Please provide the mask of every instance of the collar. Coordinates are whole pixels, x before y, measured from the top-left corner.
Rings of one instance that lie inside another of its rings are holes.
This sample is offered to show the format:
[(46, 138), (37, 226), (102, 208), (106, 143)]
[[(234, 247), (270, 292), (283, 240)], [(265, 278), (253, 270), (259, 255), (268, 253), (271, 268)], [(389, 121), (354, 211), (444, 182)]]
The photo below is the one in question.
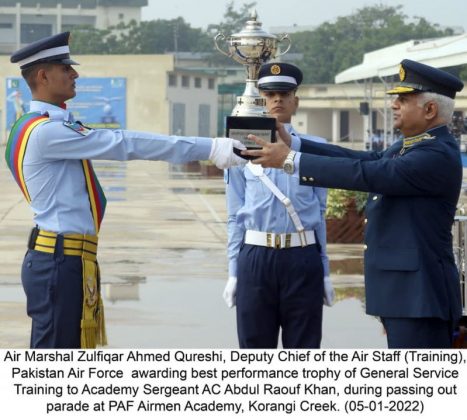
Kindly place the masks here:
[(441, 126), (434, 127), (425, 132), (415, 136), (403, 138), (403, 142), (402, 147), (399, 153), (402, 157), (406, 150), (416, 144), (426, 140), (435, 140), (439, 136), (445, 135), (449, 133), (448, 129), (446, 125), (439, 125)]
[(403, 138), (403, 147), (404, 149), (410, 147), (415, 144), (421, 142), (425, 140), (433, 140), (437, 137), (426, 132), (423, 133), (415, 136)]
[(74, 122), (73, 114), (69, 111), (53, 104), (37, 100), (32, 100), (30, 103), (30, 112), (38, 112), (42, 114), (48, 114), (52, 120), (61, 120)]
[(403, 138), (403, 149), (411, 146), (414, 144), (421, 142), (425, 140), (433, 140), (440, 136), (447, 134), (449, 130), (445, 124), (434, 127), (431, 128), (425, 132), (415, 136)]
[(294, 129), (291, 123), (285, 123), (283, 124), (285, 129), (289, 134), (293, 135), (297, 135), (297, 134)]

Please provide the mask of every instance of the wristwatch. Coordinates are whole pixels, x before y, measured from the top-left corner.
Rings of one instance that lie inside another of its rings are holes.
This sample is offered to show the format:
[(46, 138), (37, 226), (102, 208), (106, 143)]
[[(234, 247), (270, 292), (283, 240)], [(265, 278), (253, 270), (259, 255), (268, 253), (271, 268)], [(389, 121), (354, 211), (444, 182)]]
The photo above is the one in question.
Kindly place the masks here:
[(293, 150), (289, 152), (285, 160), (284, 159), (283, 168), (284, 172), (290, 175), (292, 175), (294, 172), (295, 168), (294, 164), (294, 160), (296, 153), (296, 151), (293, 151)]

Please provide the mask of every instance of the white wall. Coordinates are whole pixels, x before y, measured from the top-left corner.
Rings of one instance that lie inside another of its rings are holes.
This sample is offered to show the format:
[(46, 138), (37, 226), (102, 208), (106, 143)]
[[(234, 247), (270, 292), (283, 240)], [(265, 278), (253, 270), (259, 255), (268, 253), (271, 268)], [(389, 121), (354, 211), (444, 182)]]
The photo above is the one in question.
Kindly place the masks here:
[(323, 137), (330, 141), (332, 133), (331, 129), (332, 123), (332, 113), (328, 112), (327, 110), (317, 109), (310, 111), (305, 110), (301, 111), (299, 107), (296, 115), (292, 118), (292, 123), (296, 130), (302, 133)]
[[(167, 93), (168, 102), (170, 103), (171, 113), (169, 128), (171, 131), (173, 117), (172, 110), (175, 103), (185, 104), (185, 135), (190, 136), (199, 136), (199, 105), (210, 105), (209, 130), (209, 136), (216, 136), (217, 130), (217, 115), (218, 105), (217, 86), (214, 82), (214, 89), (208, 89), (208, 80), (213, 77), (200, 74), (186, 73), (181, 70), (173, 72), (177, 78), (177, 86), (168, 86)], [(182, 75), (189, 77), (189, 87), (185, 87), (181, 86)], [(201, 88), (196, 88), (194, 84), (195, 77), (201, 78)]]

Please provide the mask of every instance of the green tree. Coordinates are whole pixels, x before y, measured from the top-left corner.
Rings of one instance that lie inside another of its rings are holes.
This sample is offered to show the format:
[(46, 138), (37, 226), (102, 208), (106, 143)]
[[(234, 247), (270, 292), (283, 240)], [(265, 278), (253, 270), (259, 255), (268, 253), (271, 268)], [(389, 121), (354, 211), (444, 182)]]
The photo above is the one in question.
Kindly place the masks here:
[(339, 18), (333, 23), (325, 22), (315, 30), (294, 34), (292, 46), (294, 52), (303, 52), (303, 59), (300, 65), (305, 70), (304, 74), (306, 83), (333, 83), (336, 74), (361, 62), (365, 53), (409, 40), (431, 38), (452, 35), (453, 31), (449, 29), (440, 30), (439, 25), (429, 23), (426, 19), (419, 17), (408, 18), (402, 11), (402, 6), (386, 6), (382, 4), (363, 8), (351, 15)]
[(240, 10), (236, 10), (234, 4), (234, 0), (232, 0), (226, 5), (226, 10), (224, 14), (224, 21), (217, 24), (212, 24), (208, 25), (207, 32), (215, 34), (221, 32), (227, 36), (238, 32), (242, 29), (248, 19), (251, 15), (252, 9), (256, 6), (256, 2), (246, 3), (241, 6)]
[(106, 39), (107, 39), (111, 32), (110, 30), (101, 30), (88, 26), (73, 28), (71, 39), (71, 49), (74, 54), (108, 54), (109, 52)]
[(73, 33), (72, 49), (75, 54), (160, 54), (177, 51), (212, 51), (212, 38), (201, 29), (192, 27), (180, 17), (172, 20), (163, 20), (143, 21), (139, 23), (132, 21), (126, 25), (122, 24), (105, 30), (100, 30), (88, 27), (74, 28)]
[(193, 28), (180, 17), (170, 20), (163, 20), (143, 21), (138, 24), (134, 22), (122, 33), (121, 42), (126, 45), (128, 49), (134, 53), (148, 54), (161, 53), (180, 51), (199, 51), (201, 46), (207, 42), (208, 35), (200, 29)]

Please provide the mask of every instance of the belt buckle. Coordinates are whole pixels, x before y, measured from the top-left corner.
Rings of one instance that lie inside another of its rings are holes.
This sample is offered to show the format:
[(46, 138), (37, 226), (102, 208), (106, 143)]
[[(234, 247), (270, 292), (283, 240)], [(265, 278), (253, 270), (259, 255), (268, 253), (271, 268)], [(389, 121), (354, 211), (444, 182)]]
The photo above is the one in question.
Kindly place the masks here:
[(274, 248), (279, 249), (281, 248), (281, 235), (279, 234), (275, 234), (275, 239)]
[(291, 233), (287, 233), (286, 235), (285, 233), (285, 244), (284, 248), (290, 248), (291, 246), (291, 241), (292, 235)]
[(266, 235), (266, 245), (267, 247), (271, 247), (271, 248), (273, 247), (272, 240), (272, 235), (274, 234), (268, 233)]

